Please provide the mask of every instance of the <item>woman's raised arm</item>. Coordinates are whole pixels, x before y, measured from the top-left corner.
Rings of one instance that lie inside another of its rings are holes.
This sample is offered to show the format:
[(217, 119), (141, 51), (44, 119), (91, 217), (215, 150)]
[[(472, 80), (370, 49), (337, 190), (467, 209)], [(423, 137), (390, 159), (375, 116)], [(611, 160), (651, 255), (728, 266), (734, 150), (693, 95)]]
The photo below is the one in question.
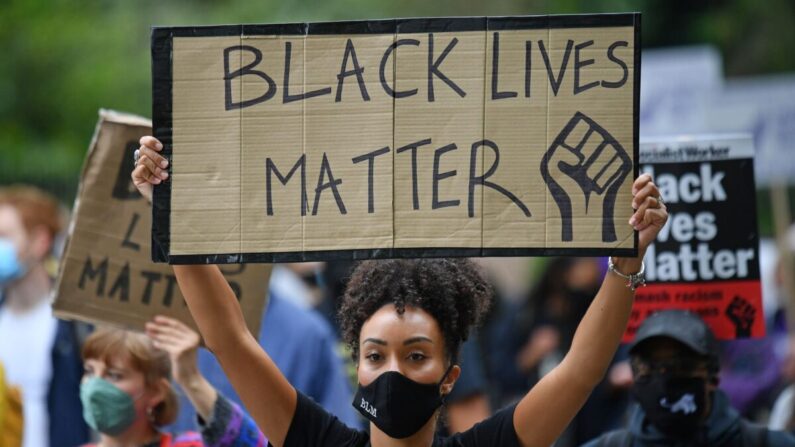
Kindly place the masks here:
[[(214, 353), (231, 383), (260, 429), (275, 447), (283, 445), (295, 411), (297, 399), (296, 392), (271, 359), (248, 330), (237, 299), (218, 267), (214, 265), (176, 265), (174, 270), (177, 281), (191, 313), (208, 348)], [(139, 157), (132, 175), (133, 182), (142, 194), (151, 202), (152, 186), (166, 180), (168, 176), (163, 174), (168, 162), (158, 153), (163, 147), (154, 137), (144, 137), (140, 139)]]
[[(627, 324), (631, 310), (634, 294), (627, 285), (627, 281), (612, 272), (607, 273), (600, 289), (578, 327), (568, 354), (558, 366), (540, 380), (517, 405), (514, 415), (514, 426), (523, 447), (547, 447), (555, 441), (584, 404), (593, 389), (602, 379), (615, 353)], [(665, 205), (658, 200), (660, 194), (649, 175), (642, 175), (633, 184), (633, 209), (637, 209), (630, 224), (639, 232), (639, 256), (635, 258), (616, 258), (615, 264), (616, 269), (626, 275), (637, 273), (641, 267), (641, 262), (648, 246), (654, 239), (669, 217)]]

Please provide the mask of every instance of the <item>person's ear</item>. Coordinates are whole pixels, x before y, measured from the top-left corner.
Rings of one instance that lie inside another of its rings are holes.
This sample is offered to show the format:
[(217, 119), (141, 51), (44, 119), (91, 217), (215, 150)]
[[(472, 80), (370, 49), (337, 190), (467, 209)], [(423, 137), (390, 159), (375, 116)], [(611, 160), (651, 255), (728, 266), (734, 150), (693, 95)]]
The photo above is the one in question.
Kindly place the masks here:
[(148, 391), (147, 408), (153, 409), (158, 406), (161, 402), (165, 401), (167, 391), (171, 386), (169, 380), (162, 378), (149, 387)]
[(442, 395), (447, 395), (451, 393), (456, 382), (460, 376), (461, 372), (461, 368), (457, 365), (453, 365), (450, 369), (441, 386), (441, 391)]

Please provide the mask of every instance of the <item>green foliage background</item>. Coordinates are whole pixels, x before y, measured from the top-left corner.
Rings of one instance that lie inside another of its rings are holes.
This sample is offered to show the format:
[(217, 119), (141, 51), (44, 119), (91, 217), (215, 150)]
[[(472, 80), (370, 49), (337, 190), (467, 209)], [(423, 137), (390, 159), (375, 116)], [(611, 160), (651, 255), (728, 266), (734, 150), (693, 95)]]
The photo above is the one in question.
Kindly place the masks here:
[(705, 1), (669, 0), (486, 0), (281, 0), (6, 0), (0, 8), (0, 184), (27, 182), (45, 187), (69, 203), (73, 200), (82, 161), (97, 118), (97, 110), (104, 107), (151, 116), (149, 37), (151, 25), (164, 26), (386, 18), (392, 17), (535, 14), (642, 11), (642, 40), (644, 48), (700, 43), (715, 44), (723, 54), (727, 76), (736, 76), (795, 71), (795, 3), (791, 0), (727, 0)]

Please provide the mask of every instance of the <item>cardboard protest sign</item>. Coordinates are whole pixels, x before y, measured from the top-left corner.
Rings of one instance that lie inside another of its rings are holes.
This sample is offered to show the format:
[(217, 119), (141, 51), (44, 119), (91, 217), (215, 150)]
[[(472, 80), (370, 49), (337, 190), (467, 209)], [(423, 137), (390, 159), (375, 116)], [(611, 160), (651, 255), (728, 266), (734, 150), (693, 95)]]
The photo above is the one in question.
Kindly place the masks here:
[[(111, 111), (102, 110), (86, 159), (69, 229), (68, 242), (61, 262), (53, 308), (57, 316), (139, 329), (156, 314), (173, 316), (195, 327), (181, 294), (171, 267), (152, 263), (150, 257), (151, 207), (132, 185), (133, 153), (141, 136), (151, 134), (151, 123), (143, 118)], [(226, 277), (239, 299), (249, 329), (257, 335), (266, 296), (271, 267), (266, 265), (223, 266)]]
[(154, 29), (152, 35), (154, 128), (170, 161), (170, 181), (155, 187), (154, 260), (174, 263), (257, 262), (433, 256), (455, 256), (636, 254), (637, 238), (629, 225), (631, 185), (637, 171), (639, 79), (639, 14), (414, 19), (275, 25), (248, 25)]
[(631, 317), (624, 341), (629, 342), (644, 319), (656, 311), (673, 308), (690, 310), (702, 317), (719, 339), (761, 337), (765, 333), (760, 280), (758, 236), (753, 158), (753, 144), (750, 136), (725, 136), (687, 137), (641, 143), (641, 171), (653, 175), (669, 211), (669, 221), (659, 234), (655, 243), (650, 246), (644, 259), (648, 285), (637, 290)]

